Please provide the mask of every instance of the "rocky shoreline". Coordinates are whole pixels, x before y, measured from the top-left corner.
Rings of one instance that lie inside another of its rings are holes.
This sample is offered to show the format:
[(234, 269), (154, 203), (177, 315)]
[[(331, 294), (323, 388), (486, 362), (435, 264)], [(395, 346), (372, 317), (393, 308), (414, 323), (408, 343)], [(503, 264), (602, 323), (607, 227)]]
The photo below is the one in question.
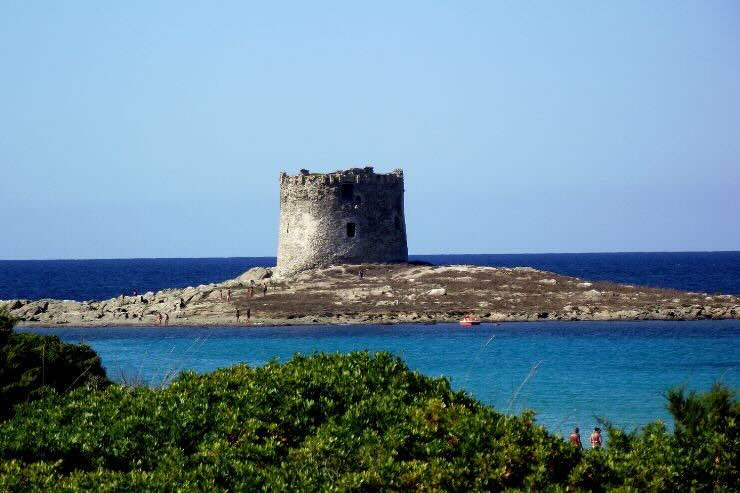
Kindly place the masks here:
[(353, 324), (454, 322), (469, 313), (487, 322), (550, 320), (663, 320), (740, 319), (740, 296), (699, 293), (588, 281), (525, 267), (501, 268), (462, 265), (442, 266), (407, 264), (368, 264), (336, 266), (304, 272), (290, 278), (276, 278), (272, 269), (254, 268), (235, 279), (219, 283), (119, 297), (101, 301), (35, 300), (9, 300), (4, 302), (21, 322), (21, 326), (50, 327), (152, 326), (159, 324), (160, 315), (174, 326)]

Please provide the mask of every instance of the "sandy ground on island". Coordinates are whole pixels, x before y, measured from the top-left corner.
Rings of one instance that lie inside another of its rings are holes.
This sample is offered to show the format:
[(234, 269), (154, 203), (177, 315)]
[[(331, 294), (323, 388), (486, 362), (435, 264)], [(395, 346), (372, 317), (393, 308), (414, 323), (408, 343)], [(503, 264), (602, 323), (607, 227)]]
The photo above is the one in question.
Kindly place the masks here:
[(121, 296), (104, 301), (26, 300), (5, 301), (23, 326), (114, 326), (157, 325), (161, 317), (172, 325), (277, 325), (411, 323), (455, 322), (468, 313), (486, 322), (548, 320), (671, 320), (740, 319), (740, 297), (732, 295), (715, 295), (588, 281), (524, 267), (502, 268), (461, 265), (437, 266), (409, 264), (369, 264), (338, 266), (304, 272), (291, 278), (276, 278), (271, 269), (254, 268), (235, 279), (220, 283), (151, 292), (136, 296)]

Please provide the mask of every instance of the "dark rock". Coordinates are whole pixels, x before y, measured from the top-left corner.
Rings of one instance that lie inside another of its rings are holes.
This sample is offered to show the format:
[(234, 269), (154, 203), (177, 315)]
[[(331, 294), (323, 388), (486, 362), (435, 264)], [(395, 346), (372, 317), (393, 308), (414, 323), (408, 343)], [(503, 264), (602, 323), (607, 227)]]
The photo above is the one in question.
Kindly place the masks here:
[(9, 309), (11, 310), (15, 310), (22, 307), (25, 304), (20, 300), (14, 300), (11, 304), (10, 302)]

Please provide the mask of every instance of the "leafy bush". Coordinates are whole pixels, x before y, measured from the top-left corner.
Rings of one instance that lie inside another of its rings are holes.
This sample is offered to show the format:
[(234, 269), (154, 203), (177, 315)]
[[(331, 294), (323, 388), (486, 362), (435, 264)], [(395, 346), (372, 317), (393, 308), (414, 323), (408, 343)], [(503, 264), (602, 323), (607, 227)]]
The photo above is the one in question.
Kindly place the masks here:
[(17, 319), (11, 315), (9, 309), (5, 304), (0, 307), (0, 343), (2, 343), (12, 331), (17, 322)]
[(0, 421), (11, 415), (15, 404), (39, 398), (49, 391), (64, 392), (80, 386), (97, 386), (107, 384), (106, 374), (96, 353), (88, 345), (76, 345), (64, 343), (56, 336), (43, 336), (25, 333), (21, 334), (12, 332), (15, 321), (4, 307), (0, 307)]
[[(327, 491), (427, 490), (452, 491), (607, 489), (670, 491), (685, 489), (735, 490), (737, 486), (737, 400), (725, 389), (712, 390), (725, 396), (681, 394), (677, 402), (687, 410), (701, 400), (704, 411), (715, 417), (700, 422), (689, 439), (689, 421), (673, 435), (660, 424), (649, 425), (643, 432), (629, 434), (611, 428), (609, 449), (583, 452), (536, 424), (531, 413), (507, 417), (450, 388), (448, 380), (429, 378), (409, 370), (401, 360), (389, 355), (360, 352), (347, 355), (297, 356), (283, 366), (274, 362), (258, 369), (240, 365), (203, 375), (185, 373), (164, 389), (131, 388), (115, 385), (96, 390), (77, 389), (66, 394), (49, 393), (44, 399), (18, 406), (15, 417), (0, 425), (0, 492), (54, 488), (70, 491)], [(699, 443), (712, 435), (711, 451), (719, 450), (720, 461), (702, 458)]]
[(734, 392), (717, 384), (705, 394), (687, 393), (681, 389), (674, 389), (667, 393), (668, 408), (675, 420), (675, 432), (670, 434), (662, 423), (653, 423), (647, 426), (639, 433), (634, 432), (629, 434), (617, 429), (609, 429), (610, 442), (609, 455), (611, 474), (624, 484), (638, 490), (669, 491), (740, 491), (738, 468), (740, 461), (740, 436), (737, 423), (740, 419), (740, 405)]

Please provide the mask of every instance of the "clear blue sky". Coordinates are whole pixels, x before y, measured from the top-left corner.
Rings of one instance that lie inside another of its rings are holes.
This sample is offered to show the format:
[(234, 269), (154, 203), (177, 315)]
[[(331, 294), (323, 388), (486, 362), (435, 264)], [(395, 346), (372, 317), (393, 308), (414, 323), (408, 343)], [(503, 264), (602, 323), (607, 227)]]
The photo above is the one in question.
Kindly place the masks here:
[(277, 236), (279, 171), (326, 171), (368, 163), (383, 171), (402, 166), (406, 176), (406, 208), (410, 253), (479, 253), (716, 250), (740, 250), (740, 3), (736, 1), (572, 2), (252, 2), (60, 2), (0, 2), (0, 212), (3, 218), (0, 258), (87, 258), (246, 256), (275, 255)]

